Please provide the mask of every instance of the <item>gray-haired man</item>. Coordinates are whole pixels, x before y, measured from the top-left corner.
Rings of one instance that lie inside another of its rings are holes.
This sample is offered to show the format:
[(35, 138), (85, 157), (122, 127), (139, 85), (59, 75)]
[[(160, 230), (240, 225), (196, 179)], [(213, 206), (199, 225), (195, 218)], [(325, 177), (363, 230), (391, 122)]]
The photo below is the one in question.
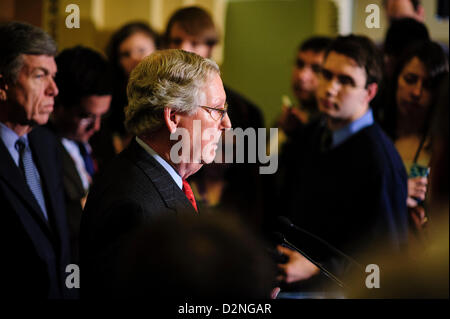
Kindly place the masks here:
[[(114, 260), (117, 248), (132, 231), (155, 218), (184, 213), (196, 214), (197, 209), (194, 197), (186, 179), (200, 169), (202, 165), (213, 161), (222, 131), (232, 126), (226, 111), (226, 97), (217, 64), (211, 60), (180, 50), (163, 50), (155, 53), (144, 59), (131, 73), (127, 91), (129, 103), (125, 111), (125, 124), (128, 130), (136, 136), (128, 148), (113, 160), (112, 164), (95, 183), (88, 197), (85, 212), (82, 218), (80, 251), (83, 270), (83, 296), (91, 297), (100, 294), (107, 297), (111, 292), (114, 284)], [(182, 132), (181, 141), (171, 139), (171, 133)], [(183, 145), (181, 156), (172, 149), (178, 145)]]
[(70, 262), (69, 238), (65, 213), (64, 196), (62, 185), (61, 164), (55, 137), (47, 130), (39, 126), (47, 123), (50, 114), (53, 110), (54, 98), (59, 92), (54, 80), (56, 65), (54, 59), (56, 52), (56, 45), (49, 35), (39, 28), (19, 22), (12, 22), (0, 25), (0, 203), (2, 231), (0, 237), (2, 288), (11, 298), (60, 298), (69, 297), (75, 290), (69, 291), (65, 285), (66, 267)]

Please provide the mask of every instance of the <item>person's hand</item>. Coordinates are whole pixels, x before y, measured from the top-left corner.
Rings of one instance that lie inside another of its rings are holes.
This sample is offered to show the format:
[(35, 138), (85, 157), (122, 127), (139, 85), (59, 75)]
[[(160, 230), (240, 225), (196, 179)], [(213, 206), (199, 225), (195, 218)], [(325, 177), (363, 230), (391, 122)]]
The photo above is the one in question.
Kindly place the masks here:
[(409, 213), (414, 225), (415, 229), (419, 231), (423, 229), (427, 223), (428, 219), (426, 215), (425, 210), (422, 206), (417, 205), (416, 207), (410, 208), (408, 209)]
[(86, 202), (87, 198), (87, 194), (82, 198), (80, 200), (81, 208), (84, 209)]
[(409, 178), (408, 181), (408, 191), (407, 206), (410, 208), (414, 208), (418, 206), (418, 202), (417, 199), (418, 199), (422, 201), (426, 198), (425, 197), (427, 189), (428, 179), (427, 177), (417, 177), (413, 178)]
[(277, 287), (273, 288), (271, 292), (270, 299), (276, 299), (281, 289), (279, 288), (281, 287)]
[(320, 272), (319, 268), (317, 267), (302, 255), (297, 252), (282, 246), (277, 246), (277, 250), (282, 253), (289, 257), (288, 263), (282, 264), (278, 264), (278, 268), (280, 269), (282, 274), (276, 279), (287, 283), (291, 283), (299, 281), (308, 279)]

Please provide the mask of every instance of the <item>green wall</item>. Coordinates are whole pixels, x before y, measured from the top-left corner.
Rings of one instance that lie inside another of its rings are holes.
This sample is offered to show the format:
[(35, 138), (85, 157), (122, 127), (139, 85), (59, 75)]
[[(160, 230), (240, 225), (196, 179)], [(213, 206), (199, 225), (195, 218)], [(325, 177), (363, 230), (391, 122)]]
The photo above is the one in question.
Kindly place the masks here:
[(281, 95), (286, 94), (292, 98), (290, 84), (291, 70), (298, 44), (313, 34), (314, 30), (314, 0), (293, 0), (289, 1), (279, 0), (256, 1), (229, 1), (227, 10), (224, 61), (222, 68), (223, 78), (225, 83), (248, 98), (260, 107), (264, 114), (266, 125), (271, 127), (281, 109)]

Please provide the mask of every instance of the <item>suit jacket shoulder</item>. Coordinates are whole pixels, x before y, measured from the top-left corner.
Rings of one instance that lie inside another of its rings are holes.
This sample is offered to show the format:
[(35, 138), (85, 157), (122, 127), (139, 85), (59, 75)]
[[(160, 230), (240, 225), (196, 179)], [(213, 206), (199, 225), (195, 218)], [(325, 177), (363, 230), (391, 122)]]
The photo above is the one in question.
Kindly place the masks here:
[(74, 161), (69, 153), (65, 148), (63, 144), (59, 141), (58, 145), (60, 150), (62, 159), (63, 179), (65, 194), (68, 200), (73, 201), (78, 201), (86, 195), (86, 191), (85, 191)]
[(94, 296), (99, 292), (108, 294), (109, 288), (113, 281), (115, 260), (118, 248), (134, 230), (160, 216), (168, 216), (185, 213), (195, 213), (190, 203), (186, 197), (163, 167), (139, 145), (133, 140), (127, 149), (117, 156), (101, 174), (95, 182), (89, 194), (81, 224), (80, 260), (83, 268), (84, 278), (82, 296)]
[(171, 215), (195, 212), (186, 197), (163, 167), (139, 145), (134, 140), (127, 149), (116, 157), (102, 173), (94, 183), (89, 194), (81, 222), (81, 250), (85, 245), (90, 252), (94, 249), (103, 249), (105, 245), (113, 242), (123, 235), (138, 227), (142, 224), (162, 215)]

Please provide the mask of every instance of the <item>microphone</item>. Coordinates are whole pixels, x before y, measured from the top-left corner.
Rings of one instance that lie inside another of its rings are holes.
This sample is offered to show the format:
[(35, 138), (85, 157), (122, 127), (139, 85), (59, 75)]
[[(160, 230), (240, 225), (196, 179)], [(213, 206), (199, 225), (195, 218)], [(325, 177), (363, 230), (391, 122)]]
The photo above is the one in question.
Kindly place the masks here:
[(279, 223), (286, 229), (293, 229), (313, 238), (346, 260), (357, 266), (360, 270), (364, 270), (364, 269), (361, 264), (360, 264), (355, 260), (340, 250), (336, 248), (327, 242), (323, 239), (311, 233), (306, 230), (299, 227), (291, 222), (291, 220), (284, 216), (280, 216), (277, 218)]
[(301, 250), (287, 240), (284, 235), (278, 232), (275, 232), (274, 235), (278, 240), (280, 242), (282, 242), (284, 246), (290, 249), (298, 252), (312, 263), (322, 271), (326, 276), (332, 280), (342, 288), (345, 288), (345, 286), (341, 280), (340, 280), (334, 275), (319, 263), (314, 260), (306, 254)]

